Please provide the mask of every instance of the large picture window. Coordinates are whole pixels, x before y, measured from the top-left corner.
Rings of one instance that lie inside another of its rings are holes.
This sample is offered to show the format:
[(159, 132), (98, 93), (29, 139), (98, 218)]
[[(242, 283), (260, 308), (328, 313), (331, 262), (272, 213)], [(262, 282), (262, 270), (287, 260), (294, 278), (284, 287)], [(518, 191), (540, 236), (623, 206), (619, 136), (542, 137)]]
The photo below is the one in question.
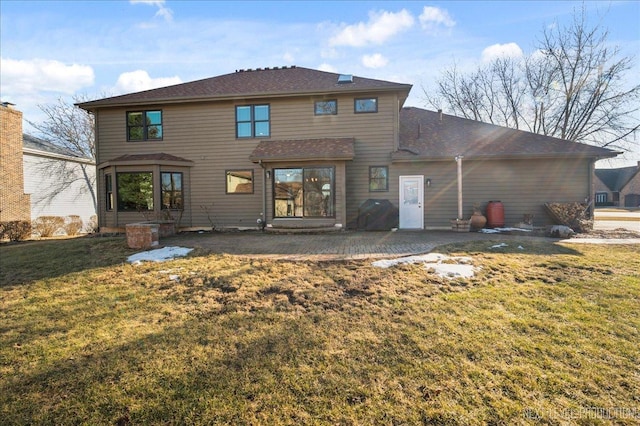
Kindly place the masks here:
[(176, 209), (180, 210), (183, 209), (183, 174), (179, 172), (161, 172), (161, 191), (162, 209)]
[(116, 179), (118, 211), (142, 211), (153, 210), (153, 176), (151, 172), (134, 172), (132, 173), (117, 173)]
[(334, 167), (311, 167), (305, 168), (274, 169), (274, 217), (304, 217), (308, 218), (335, 217), (335, 196)]
[(236, 138), (247, 138), (270, 137), (270, 105), (247, 105), (245, 106), (236, 106)]
[(133, 141), (158, 140), (162, 140), (163, 136), (162, 115), (162, 111), (156, 110), (158, 111), (143, 111), (127, 112), (127, 141)]
[(253, 183), (253, 170), (226, 170), (226, 194), (251, 194), (254, 192)]

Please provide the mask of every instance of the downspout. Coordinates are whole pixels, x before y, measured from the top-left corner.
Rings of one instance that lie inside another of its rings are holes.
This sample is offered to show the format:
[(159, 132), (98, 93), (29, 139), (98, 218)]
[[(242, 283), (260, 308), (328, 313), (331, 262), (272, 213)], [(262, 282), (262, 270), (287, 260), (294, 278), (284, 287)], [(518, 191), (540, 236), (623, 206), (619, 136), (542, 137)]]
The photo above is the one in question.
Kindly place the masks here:
[(594, 180), (595, 170), (595, 162), (599, 159), (595, 158), (592, 158), (589, 163), (589, 174), (588, 183), (589, 193), (587, 203), (589, 203), (589, 217), (594, 220), (595, 196), (595, 184)]
[(262, 187), (262, 211), (257, 221), (259, 226), (263, 231), (266, 226), (266, 207), (267, 199), (266, 201), (267, 178), (267, 171), (265, 166), (260, 159), (258, 163), (263, 170)]
[(457, 165), (457, 172), (458, 194), (458, 213), (457, 218), (461, 221), (463, 218), (463, 207), (462, 202), (463, 204), (462, 195), (462, 162), (463, 156), (458, 154), (455, 158)]

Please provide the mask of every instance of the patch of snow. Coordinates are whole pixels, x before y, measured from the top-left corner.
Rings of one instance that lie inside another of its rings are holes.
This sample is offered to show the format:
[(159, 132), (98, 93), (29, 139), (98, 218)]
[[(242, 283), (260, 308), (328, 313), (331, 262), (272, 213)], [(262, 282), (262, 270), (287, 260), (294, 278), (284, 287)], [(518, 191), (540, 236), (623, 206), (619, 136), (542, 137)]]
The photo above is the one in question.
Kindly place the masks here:
[(180, 279), (179, 275), (169, 275), (169, 280), (174, 281), (179, 281)]
[[(474, 276), (476, 268), (473, 267), (471, 258), (467, 257), (453, 257), (437, 253), (430, 253), (425, 255), (411, 256), (395, 259), (385, 259), (372, 262), (373, 267), (388, 268), (400, 264), (413, 264), (422, 263), (427, 270), (433, 270), (438, 276), (451, 279), (456, 278), (469, 278)], [(457, 262), (455, 263), (443, 263), (445, 262)]]
[(495, 234), (493, 233), (509, 232), (518, 231), (525, 232), (529, 232), (533, 231), (531, 229), (519, 228), (510, 227), (508, 228), (492, 228), (494, 229), (484, 228), (479, 230), (480, 233)]
[(524, 247), (520, 245), (517, 247), (517, 248), (521, 250), (524, 250)]
[(179, 247), (164, 247), (164, 248), (147, 251), (134, 254), (128, 257), (127, 261), (135, 265), (140, 265), (144, 261), (163, 262), (178, 257), (185, 256), (194, 249)]
[(499, 243), (501, 244), (494, 245), (490, 247), (490, 249), (494, 249), (499, 248), (508, 247), (508, 244), (504, 243)]

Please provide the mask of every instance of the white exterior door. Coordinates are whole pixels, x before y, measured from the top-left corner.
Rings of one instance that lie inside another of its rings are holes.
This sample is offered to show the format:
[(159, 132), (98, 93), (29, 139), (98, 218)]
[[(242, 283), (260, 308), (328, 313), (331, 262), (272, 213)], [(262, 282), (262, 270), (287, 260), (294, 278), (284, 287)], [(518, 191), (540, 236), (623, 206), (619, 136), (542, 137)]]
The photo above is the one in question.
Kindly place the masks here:
[(399, 203), (399, 225), (400, 229), (423, 229), (424, 225), (424, 214), (423, 210), (424, 198), (424, 177), (420, 175), (418, 176), (399, 176), (399, 182), (400, 186), (399, 191), (400, 196)]

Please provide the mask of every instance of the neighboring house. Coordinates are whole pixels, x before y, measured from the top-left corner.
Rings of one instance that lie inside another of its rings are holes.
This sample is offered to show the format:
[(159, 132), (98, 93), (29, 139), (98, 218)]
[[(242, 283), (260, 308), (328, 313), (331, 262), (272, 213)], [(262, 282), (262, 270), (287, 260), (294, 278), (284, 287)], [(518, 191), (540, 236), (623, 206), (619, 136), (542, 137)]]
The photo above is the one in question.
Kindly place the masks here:
[(634, 207), (640, 207), (640, 161), (637, 166), (611, 169), (596, 169), (595, 174), (596, 178), (595, 183), (595, 195), (596, 205), (605, 206)]
[(79, 215), (85, 225), (90, 223), (91, 217), (96, 215), (95, 184), (96, 169), (94, 160), (79, 157), (77, 154), (38, 138), (24, 134), (23, 139), (24, 185), (26, 193), (30, 194), (31, 202), (31, 219), (35, 220), (38, 216), (62, 216)]
[(14, 109), (10, 103), (1, 103), (0, 109), (0, 222), (21, 221), (30, 221), (30, 196), (24, 192), (24, 184), (22, 134), (22, 112)]
[(187, 83), (78, 104), (95, 115), (98, 177), (98, 214), (101, 230), (121, 229), (128, 223), (144, 220), (152, 215), (180, 217), (182, 228), (225, 227), (256, 227), (256, 219), (264, 219), (268, 227), (283, 228), (357, 227), (359, 208), (368, 199), (386, 199), (399, 209), (399, 226), (403, 229), (448, 228), (450, 219), (457, 217), (457, 156), (463, 156), (463, 214), (470, 217), (475, 202), (484, 206), (493, 199), (503, 201), (507, 225), (522, 221), (524, 214), (534, 214), (536, 226), (552, 222), (543, 208), (545, 202), (582, 202), (593, 197), (593, 169), (595, 160), (617, 156), (611, 150), (505, 128), (415, 108), (402, 108), (412, 85), (293, 67), (247, 70)]

